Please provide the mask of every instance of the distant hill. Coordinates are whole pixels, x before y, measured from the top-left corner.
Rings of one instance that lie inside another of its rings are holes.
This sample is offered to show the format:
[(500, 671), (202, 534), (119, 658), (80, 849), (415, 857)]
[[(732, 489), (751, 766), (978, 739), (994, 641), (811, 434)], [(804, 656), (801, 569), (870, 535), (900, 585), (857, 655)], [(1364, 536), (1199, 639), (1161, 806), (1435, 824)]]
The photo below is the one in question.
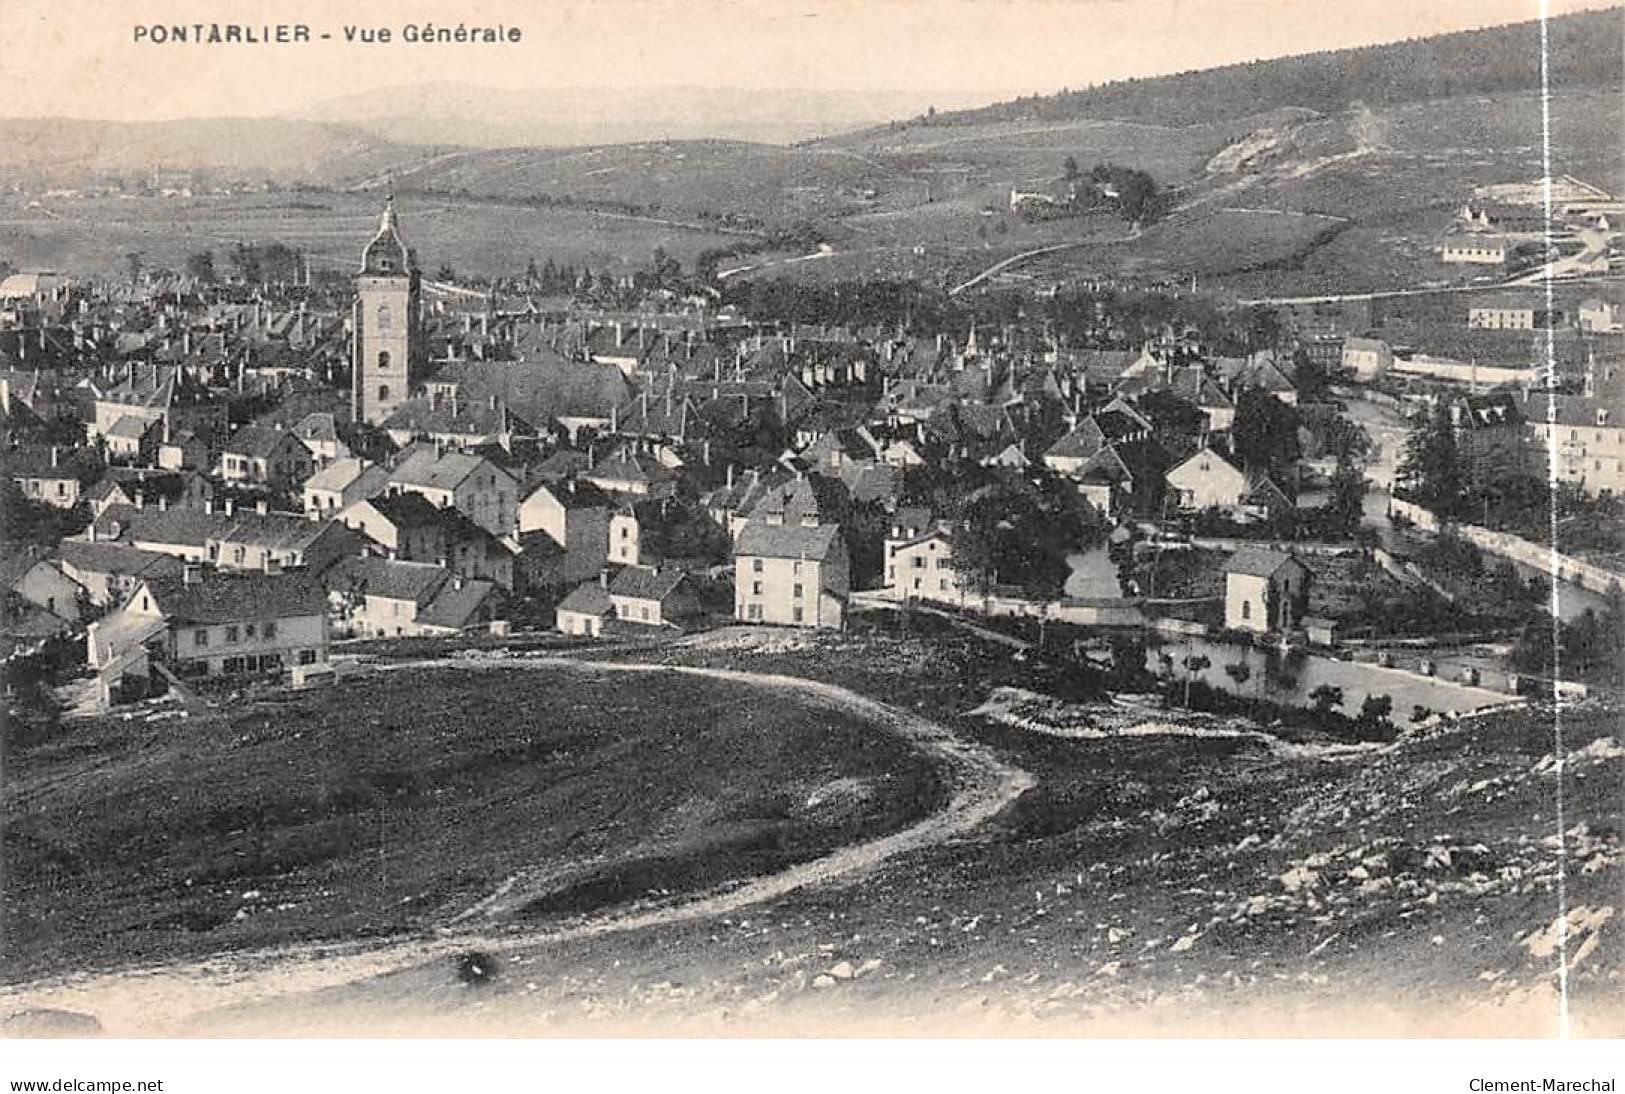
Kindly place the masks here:
[(212, 170), (228, 175), (262, 174), (282, 180), (324, 182), (420, 161), (442, 150), (407, 147), (380, 139), (360, 128), (330, 123), (266, 118), (193, 119), (155, 122), (120, 122), (46, 118), (42, 119), (0, 119), (0, 176), (82, 181), (86, 174), (143, 172), (156, 167), (185, 170)]
[[(1048, 96), (1031, 96), (972, 110), (938, 112), (930, 121), (935, 126), (974, 125), (1011, 120), (1117, 120), (1173, 126), (1213, 123), (1279, 108), (1298, 107), (1329, 114), (1357, 104), (1388, 105), (1467, 95), (1538, 89), (1541, 85), (1539, 22), (1526, 22), (1421, 39), (1252, 62), (1155, 78), (1134, 79)], [(1625, 77), (1625, 7), (1556, 17), (1548, 21), (1551, 84), (1555, 88), (1618, 86)]]
[(988, 101), (989, 90), (863, 91), (705, 87), (612, 88), (602, 87), (508, 90), (451, 82), (434, 82), (367, 92), (324, 101), (300, 115), (304, 118), (359, 127), (390, 143), (451, 144), (487, 148), (526, 146), (574, 146), (708, 138), (770, 143), (787, 143), (873, 125), (926, 110), (965, 108)]

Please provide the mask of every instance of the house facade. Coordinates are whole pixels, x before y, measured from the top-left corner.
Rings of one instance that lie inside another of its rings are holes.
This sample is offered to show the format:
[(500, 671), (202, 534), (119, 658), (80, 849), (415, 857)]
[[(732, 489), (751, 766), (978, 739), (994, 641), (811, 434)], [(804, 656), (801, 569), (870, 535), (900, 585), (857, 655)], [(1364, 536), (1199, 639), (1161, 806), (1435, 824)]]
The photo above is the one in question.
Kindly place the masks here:
[(261, 573), (205, 573), (195, 563), (179, 578), (151, 578), (138, 584), (118, 612), (92, 627), (87, 639), (91, 666), (104, 667), (138, 645), (147, 647), (179, 677), (276, 673), (327, 662), (329, 650), (327, 600), (319, 584), (301, 575), (269, 575)]
[(816, 523), (815, 517), (813, 523), (775, 524), (766, 519), (747, 521), (734, 544), (736, 619), (746, 622), (838, 629), (843, 626), (847, 600), (850, 592), (848, 550), (837, 525)]
[(1261, 634), (1284, 633), (1292, 629), (1304, 615), (1307, 602), (1309, 572), (1301, 562), (1287, 554), (1260, 548), (1246, 548), (1233, 555), (1226, 565), (1225, 629)]

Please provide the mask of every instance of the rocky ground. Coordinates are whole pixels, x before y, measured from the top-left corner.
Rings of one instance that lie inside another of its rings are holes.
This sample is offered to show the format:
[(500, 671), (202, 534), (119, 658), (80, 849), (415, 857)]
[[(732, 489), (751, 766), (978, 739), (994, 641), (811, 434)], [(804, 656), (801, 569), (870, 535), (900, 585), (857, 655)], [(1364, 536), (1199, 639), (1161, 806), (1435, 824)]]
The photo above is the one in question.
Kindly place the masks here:
[[(580, 921), (493, 924), (476, 936), (443, 935), (384, 963), (361, 960), (343, 975), (321, 975), (325, 955), (263, 956), (192, 971), (166, 989), (187, 1000), (164, 1023), (164, 1032), (331, 1031), (562, 1034), (624, 1032), (784, 1033), (828, 1030), (858, 1034), (1013, 1031), (1061, 1035), (1124, 1033), (1557, 1035), (1621, 1033), (1620, 816), (1625, 780), (1618, 707), (1530, 708), (1413, 729), (1391, 746), (1277, 739), (1268, 728), (1065, 692), (1065, 683), (978, 639), (899, 621), (865, 634), (831, 637), (735, 631), (662, 652), (663, 661), (824, 679), (928, 718), (1033, 782), (987, 822), (801, 887), (780, 887), (711, 915), (644, 920), (633, 929), (579, 930)], [(95, 1012), (97, 993), (68, 983), (36, 995), (36, 1003)], [(277, 989), (231, 996), (218, 987), (258, 977)]]

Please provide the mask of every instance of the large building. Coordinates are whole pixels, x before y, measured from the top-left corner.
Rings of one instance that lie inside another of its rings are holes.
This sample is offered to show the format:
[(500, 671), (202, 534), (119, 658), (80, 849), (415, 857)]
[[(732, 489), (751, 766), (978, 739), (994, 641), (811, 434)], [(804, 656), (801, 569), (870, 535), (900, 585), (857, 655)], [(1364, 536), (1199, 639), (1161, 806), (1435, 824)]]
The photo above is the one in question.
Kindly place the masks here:
[(378, 233), (363, 251), (361, 269), (356, 278), (357, 297), (353, 314), (353, 412), (356, 420), (380, 425), (409, 397), (411, 384), (422, 362), (422, 338), (420, 326), (420, 277), (415, 255), (402, 240), (391, 198), (383, 212)]

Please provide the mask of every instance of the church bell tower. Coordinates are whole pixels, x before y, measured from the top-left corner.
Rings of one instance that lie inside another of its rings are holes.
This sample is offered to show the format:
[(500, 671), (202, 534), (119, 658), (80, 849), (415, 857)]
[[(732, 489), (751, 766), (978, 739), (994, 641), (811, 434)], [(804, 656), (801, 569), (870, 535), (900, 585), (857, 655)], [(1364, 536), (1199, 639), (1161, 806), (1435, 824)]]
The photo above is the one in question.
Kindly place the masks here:
[(356, 278), (357, 297), (353, 314), (352, 359), (353, 373), (352, 406), (355, 421), (379, 425), (410, 395), (410, 387), (421, 369), (420, 277), (415, 254), (403, 243), (391, 196), (386, 203), (377, 234), (363, 251), (361, 268)]

